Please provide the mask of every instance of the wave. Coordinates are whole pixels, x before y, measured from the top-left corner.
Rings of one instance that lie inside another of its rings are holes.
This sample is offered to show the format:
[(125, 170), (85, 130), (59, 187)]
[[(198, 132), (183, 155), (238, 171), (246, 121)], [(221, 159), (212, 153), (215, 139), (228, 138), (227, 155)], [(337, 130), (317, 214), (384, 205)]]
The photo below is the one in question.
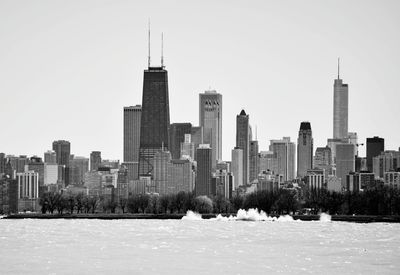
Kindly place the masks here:
[(321, 213), (320, 216), (319, 221), (322, 222), (331, 222), (331, 215), (330, 215), (326, 213)]
[(188, 210), (185, 216), (182, 217), (182, 220), (202, 220), (202, 218), (201, 214)]

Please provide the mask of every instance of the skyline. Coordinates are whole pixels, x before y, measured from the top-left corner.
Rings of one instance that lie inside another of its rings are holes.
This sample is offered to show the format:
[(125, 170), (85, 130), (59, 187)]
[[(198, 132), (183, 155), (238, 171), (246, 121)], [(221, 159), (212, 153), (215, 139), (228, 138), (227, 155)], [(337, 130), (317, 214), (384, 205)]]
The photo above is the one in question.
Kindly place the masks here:
[[(362, 13), (355, 10), (354, 1), (343, 14), (350, 14), (361, 21), (370, 19), (369, 37), (357, 37), (358, 23), (347, 25), (341, 21), (333, 30), (344, 37), (355, 36), (341, 46), (337, 43), (315, 52), (312, 44), (297, 40), (304, 55), (295, 55), (297, 48), (283, 42), (294, 42), (299, 35), (294, 21), (285, 16), (280, 23), (287, 19), (286, 32), (280, 33), (273, 32), (269, 40), (260, 40), (268, 46), (262, 51), (258, 40), (245, 33), (258, 22), (247, 21), (248, 30), (239, 23), (228, 29), (235, 18), (225, 17), (228, 22), (208, 22), (216, 26), (215, 31), (201, 35), (202, 39), (213, 38), (205, 43), (199, 38), (189, 41), (200, 32), (188, 33), (172, 19), (162, 20), (164, 16), (139, 16), (131, 26), (122, 25), (135, 17), (128, 14), (135, 5), (126, 3), (127, 12), (119, 5), (109, 6), (103, 2), (84, 14), (101, 25), (82, 24), (83, 17), (72, 22), (61, 18), (54, 27), (46, 19), (53, 18), (51, 14), (40, 18), (28, 13), (24, 16), (34, 19), (28, 27), (16, 22), (31, 6), (39, 6), (32, 3), (14, 10), (18, 5), (3, 0), (0, 4), (0, 26), (13, 26), (9, 29), (0, 28), (0, 73), (4, 78), (0, 83), (1, 99), (0, 108), (7, 119), (8, 131), (2, 131), (0, 152), (11, 154), (40, 155), (50, 149), (54, 140), (67, 140), (71, 142), (71, 154), (88, 157), (91, 151), (101, 151), (104, 158), (123, 160), (123, 107), (142, 104), (143, 73), (147, 63), (147, 17), (152, 19), (152, 67), (160, 64), (158, 51), (162, 30), (164, 34), (164, 63), (169, 74), (170, 123), (189, 122), (196, 127), (198, 120), (198, 94), (210, 88), (223, 95), (223, 160), (228, 160), (235, 145), (235, 118), (243, 108), (249, 116), (253, 131), (257, 125), (260, 152), (268, 149), (269, 140), (289, 136), (295, 142), (301, 121), (309, 121), (313, 130), (314, 148), (326, 146), (326, 138), (332, 138), (333, 112), (333, 83), (336, 76), (336, 59), (341, 56), (341, 78), (349, 87), (349, 132), (357, 132), (361, 144), (368, 137), (379, 136), (385, 138), (385, 149), (399, 149), (400, 130), (390, 123), (389, 117), (399, 117), (400, 111), (396, 104), (399, 98), (396, 88), (400, 57), (396, 49), (399, 45), (399, 34), (389, 32), (400, 19), (394, 18), (399, 4), (392, 2), (392, 8), (365, 4)], [(112, 26), (121, 26), (119, 31), (111, 27), (104, 33), (98, 33), (100, 28), (113, 23), (99, 17), (105, 14), (116, 16), (123, 14)], [(63, 48), (62, 41), (55, 39), (59, 30), (70, 32), (68, 38), (75, 38)], [(308, 1), (303, 9), (301, 25), (313, 23), (306, 20)], [(224, 48), (233, 39), (239, 39), (235, 34), (245, 35), (240, 43)], [(199, 30), (205, 30), (207, 25), (199, 26), (199, 17), (190, 22)], [(322, 34), (309, 28), (304, 39)], [(295, 36), (283, 41), (275, 41), (281, 34)], [(91, 39), (85, 40), (84, 34), (109, 44), (94, 43)], [(371, 38), (384, 38), (373, 46), (367, 43)], [(44, 11), (37, 9), (37, 14), (58, 6), (49, 2)], [(332, 37), (326, 38), (319, 37), (321, 44), (330, 44)], [(243, 7), (234, 3), (232, 7), (234, 15)], [(377, 21), (377, 11), (385, 12), (382, 21)], [(256, 10), (246, 7), (244, 13), (252, 14)], [(73, 36), (73, 29), (82, 31), (81, 35)], [(360, 149), (360, 156), (365, 156), (365, 146)], [(187, 52), (192, 52), (191, 60), (184, 57)], [(64, 16), (80, 15), (77, 10)], [(323, 26), (329, 19), (318, 18)], [(183, 42), (178, 34), (189, 36)], [(256, 60), (247, 57), (264, 54)], [(42, 28), (34, 29), (41, 22), (46, 24)], [(71, 48), (63, 54), (56, 50)], [(134, 31), (134, 40), (126, 37)], [(387, 33), (380, 32), (380, 27), (386, 27)], [(151, 10), (147, 3), (141, 10)], [(120, 55), (115, 54), (117, 49), (124, 49)], [(45, 49), (46, 42), (55, 47)], [(259, 49), (251, 52), (245, 51), (254, 47)], [(330, 10), (337, 15), (340, 10)], [(189, 13), (178, 18), (194, 15)], [(262, 8), (271, 7), (270, 2)], [(226, 34), (221, 39), (217, 34)], [(62, 105), (59, 96), (64, 96)], [(281, 102), (290, 98), (292, 102)], [(86, 1), (81, 7), (93, 1)], [(277, 10), (282, 7), (271, 6)], [(36, 134), (26, 136), (27, 132)], [(73, 42), (81, 42), (78, 46)]]

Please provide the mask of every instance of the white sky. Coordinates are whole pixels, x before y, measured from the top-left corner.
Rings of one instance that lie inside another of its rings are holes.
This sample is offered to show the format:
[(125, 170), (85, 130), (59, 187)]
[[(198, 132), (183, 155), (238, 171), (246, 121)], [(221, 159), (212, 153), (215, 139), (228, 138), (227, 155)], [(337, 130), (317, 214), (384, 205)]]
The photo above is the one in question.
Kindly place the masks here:
[(53, 140), (65, 139), (70, 141), (72, 154), (88, 157), (92, 150), (101, 150), (103, 158), (122, 159), (123, 137), (123, 107), (142, 103), (143, 70), (147, 67), (147, 22), (150, 17), (152, 28), (152, 65), (160, 64), (160, 37), (163, 30), (165, 62), (169, 75), (170, 122), (189, 122), (198, 126), (198, 94), (211, 87), (223, 95), (223, 158), (229, 161), (235, 142), (236, 115), (244, 108), (254, 129), (257, 124), (260, 150), (267, 150), (269, 140), (289, 136), (296, 141), (301, 121), (311, 121), (314, 139), (314, 147), (326, 145), (326, 139), (332, 137), (333, 91), (337, 57), (341, 57), (341, 77), (349, 86), (349, 131), (357, 131), (360, 142), (365, 142), (365, 138), (377, 135), (385, 138), (386, 149), (397, 149), (400, 145), (400, 90), (400, 1), (146, 1), (0, 1), (0, 110), (2, 125), (0, 132), (0, 151), (9, 154), (43, 155), (51, 146)]

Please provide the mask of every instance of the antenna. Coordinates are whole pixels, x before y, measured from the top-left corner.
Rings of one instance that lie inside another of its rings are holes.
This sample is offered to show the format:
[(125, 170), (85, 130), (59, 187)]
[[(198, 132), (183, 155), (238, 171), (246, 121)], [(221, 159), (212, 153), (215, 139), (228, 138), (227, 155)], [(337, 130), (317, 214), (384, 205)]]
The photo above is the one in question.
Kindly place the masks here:
[(338, 57), (338, 79), (340, 79), (339, 75), (340, 71), (340, 57)]
[(164, 68), (164, 64), (163, 51), (163, 32), (161, 35), (161, 67)]
[(150, 56), (150, 19), (149, 17), (148, 24), (148, 66), (150, 69), (150, 59), (151, 61)]

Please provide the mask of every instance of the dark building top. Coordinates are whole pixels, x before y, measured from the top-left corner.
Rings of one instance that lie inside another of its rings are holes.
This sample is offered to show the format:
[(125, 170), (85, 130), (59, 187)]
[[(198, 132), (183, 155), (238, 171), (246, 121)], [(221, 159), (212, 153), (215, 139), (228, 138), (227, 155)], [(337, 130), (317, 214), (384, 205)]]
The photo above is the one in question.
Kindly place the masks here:
[(247, 115), (245, 111), (242, 109), (239, 115), (242, 116), (246, 116)]
[(301, 130), (311, 130), (311, 126), (310, 122), (301, 122), (300, 129)]

